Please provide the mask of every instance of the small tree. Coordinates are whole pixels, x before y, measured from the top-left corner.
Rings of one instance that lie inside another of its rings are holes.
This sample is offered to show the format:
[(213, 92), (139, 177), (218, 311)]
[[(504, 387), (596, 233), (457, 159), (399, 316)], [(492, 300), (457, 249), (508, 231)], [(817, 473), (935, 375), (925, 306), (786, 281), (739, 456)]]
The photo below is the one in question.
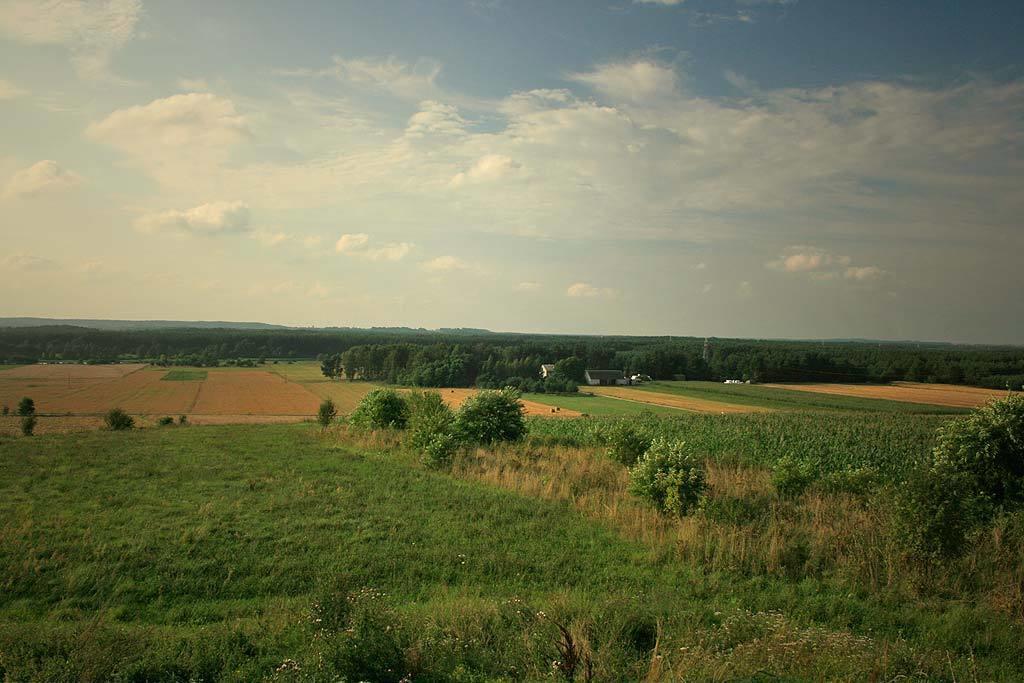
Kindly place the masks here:
[(485, 390), (466, 400), (461, 407), (456, 420), (460, 434), (468, 441), (487, 444), (502, 441), (517, 441), (526, 434), (526, 426), (519, 392), (511, 389), (504, 389), (499, 391)]
[(333, 423), (337, 416), (338, 412), (335, 404), (332, 399), (327, 398), (320, 404), (317, 419), (318, 423), (325, 429)]
[(409, 396), (408, 445), (420, 453), (421, 461), (429, 467), (436, 469), (447, 467), (459, 445), (455, 415), (438, 392), (414, 392)]
[(405, 428), (408, 418), (409, 408), (406, 400), (393, 389), (375, 389), (367, 394), (361, 401), (351, 416), (351, 421), (354, 425), (371, 429)]
[(35, 415), (27, 415), (21, 418), (21, 431), (24, 436), (31, 436), (34, 434), (34, 430), (37, 424), (37, 419)]
[(570, 380), (576, 384), (583, 384), (585, 380), (586, 363), (576, 356), (572, 356), (555, 362), (554, 373), (564, 379)]
[(168, 426), (174, 424), (174, 419), (170, 416), (162, 416), (157, 422), (158, 426)]
[(120, 408), (113, 408), (105, 415), (104, 420), (106, 429), (113, 431), (131, 430), (134, 426), (134, 419)]
[(35, 414), (36, 408), (33, 399), (24, 396), (19, 402), (18, 407), (18, 416), (30, 416)]
[(188, 424), (188, 420), (186, 416), (181, 414), (178, 418), (178, 424), (182, 426)]
[(2, 416), (6, 416), (10, 414), (10, 408), (6, 404), (2, 406)]
[(659, 511), (678, 516), (684, 516), (697, 506), (708, 487), (704, 465), (681, 441), (671, 442), (663, 437), (654, 440), (644, 455), (630, 471), (629, 492), (650, 501)]

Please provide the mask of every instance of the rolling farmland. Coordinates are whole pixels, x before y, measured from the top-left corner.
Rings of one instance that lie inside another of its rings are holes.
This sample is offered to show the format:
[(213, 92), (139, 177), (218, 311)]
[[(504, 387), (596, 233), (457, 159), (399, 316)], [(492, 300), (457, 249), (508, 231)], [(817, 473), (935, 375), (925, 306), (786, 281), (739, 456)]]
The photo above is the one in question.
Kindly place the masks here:
[(909, 403), (934, 405), (958, 408), (971, 408), (979, 406), (993, 399), (1006, 396), (1007, 391), (956, 385), (898, 382), (888, 385), (836, 384), (768, 384), (763, 386), (777, 389), (870, 399), (881, 399)]

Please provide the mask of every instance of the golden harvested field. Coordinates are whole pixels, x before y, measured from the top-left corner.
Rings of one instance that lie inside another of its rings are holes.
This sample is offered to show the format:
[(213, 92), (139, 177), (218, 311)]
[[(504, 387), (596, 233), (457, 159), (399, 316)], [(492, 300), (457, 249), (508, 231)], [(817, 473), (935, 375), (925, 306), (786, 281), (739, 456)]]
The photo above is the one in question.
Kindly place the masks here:
[(955, 385), (897, 382), (889, 385), (825, 384), (767, 384), (763, 386), (783, 389), (866, 398), (885, 399), (906, 402), (965, 408), (972, 408), (982, 405), (992, 399), (1006, 396), (1005, 391)]
[(72, 397), (83, 392), (95, 391), (98, 386), (115, 384), (146, 367), (141, 364), (103, 365), (50, 365), (28, 365), (0, 371), (0, 404), (14, 408), (22, 397), (29, 396), (35, 400), (38, 412), (68, 412)]
[[(526, 415), (531, 416), (556, 417), (579, 417), (581, 413), (568, 409), (562, 409), (558, 411), (553, 411), (551, 406), (528, 400), (521, 400)], [(454, 409), (458, 408), (465, 400), (479, 392), (479, 390), (470, 388), (443, 388), (441, 389), (425, 389), (429, 391), (438, 391), (447, 404)]]
[[(196, 383), (200, 385), (197, 398), (191, 412), (200, 415), (315, 416), (321, 400), (302, 385), (262, 369), (211, 369), (204, 381)], [(173, 383), (192, 383), (188, 382), (168, 382)]]
[(624, 386), (589, 386), (581, 387), (581, 391), (589, 392), (600, 396), (604, 396), (641, 403), (675, 408), (694, 412), (723, 414), (761, 412), (771, 412), (770, 408), (740, 405), (670, 394), (637, 390)]

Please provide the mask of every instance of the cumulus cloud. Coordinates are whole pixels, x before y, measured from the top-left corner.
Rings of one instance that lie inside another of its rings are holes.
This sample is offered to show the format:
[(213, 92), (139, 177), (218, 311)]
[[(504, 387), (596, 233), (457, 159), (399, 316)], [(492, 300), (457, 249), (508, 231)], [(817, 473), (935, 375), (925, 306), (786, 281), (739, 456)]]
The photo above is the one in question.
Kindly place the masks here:
[(637, 61), (610, 63), (599, 66), (592, 71), (569, 74), (569, 79), (584, 84), (615, 101), (645, 103), (676, 95), (678, 87), (678, 78), (674, 69), (648, 59), (641, 59)]
[(25, 90), (9, 80), (4, 79), (0, 79), (0, 101), (7, 100), (12, 100), (20, 98), (28, 94)]
[(342, 234), (335, 245), (336, 252), (373, 261), (399, 261), (409, 254), (414, 245), (407, 242), (393, 242), (378, 246), (370, 246), (370, 236), (364, 233), (357, 233), (353, 234)]
[(516, 284), (516, 290), (522, 292), (538, 292), (541, 288), (541, 284), (533, 281), (526, 281)]
[(85, 133), (90, 139), (108, 144), (120, 150), (161, 179), (172, 183), (193, 182), (197, 173), (208, 174), (227, 157), (231, 147), (249, 138), (251, 134), (247, 120), (237, 112), (232, 101), (209, 93), (188, 93), (155, 100), (148, 104), (116, 110), (102, 120), (89, 125)]
[(422, 263), (420, 267), (429, 272), (443, 272), (463, 270), (468, 270), (472, 268), (470, 264), (454, 256), (448, 255), (440, 256)]
[(467, 123), (459, 113), (457, 107), (439, 102), (427, 100), (420, 103), (420, 110), (410, 117), (405, 133), (407, 138), (422, 138), (430, 136), (459, 136), (465, 133)]
[(499, 154), (488, 154), (478, 159), (467, 171), (459, 173), (452, 177), (450, 184), (454, 187), (460, 187), (466, 184), (494, 182), (515, 173), (521, 166), (510, 157)]
[(793, 273), (800, 272), (819, 271), (835, 266), (847, 266), (851, 259), (847, 256), (840, 256), (834, 255), (823, 249), (812, 246), (798, 245), (787, 248), (779, 258), (766, 264), (767, 268)]
[(244, 232), (248, 230), (250, 219), (250, 208), (242, 201), (218, 201), (197, 206), (187, 210), (172, 210), (144, 215), (137, 220), (136, 227), (145, 232), (174, 232), (198, 235), (214, 235)]
[(610, 288), (596, 287), (588, 283), (582, 282), (577, 282), (569, 286), (566, 291), (567, 296), (577, 298), (611, 297), (615, 295), (615, 290)]
[(864, 266), (860, 267), (848, 267), (844, 272), (844, 277), (849, 280), (853, 280), (859, 282), (865, 282), (877, 280), (884, 274), (883, 270), (875, 266)]
[(15, 173), (10, 179), (4, 189), (3, 197), (8, 198), (26, 197), (52, 191), (64, 190), (78, 186), (82, 180), (78, 174), (62, 167), (56, 162), (52, 160), (43, 160)]
[(6, 0), (0, 4), (0, 32), (19, 42), (32, 45), (62, 45), (69, 51), (72, 64), (80, 77), (91, 80), (110, 79), (109, 64), (114, 54), (133, 37), (142, 8), (140, 0), (100, 0), (96, 1), (78, 0), (43, 1), (39, 0)]

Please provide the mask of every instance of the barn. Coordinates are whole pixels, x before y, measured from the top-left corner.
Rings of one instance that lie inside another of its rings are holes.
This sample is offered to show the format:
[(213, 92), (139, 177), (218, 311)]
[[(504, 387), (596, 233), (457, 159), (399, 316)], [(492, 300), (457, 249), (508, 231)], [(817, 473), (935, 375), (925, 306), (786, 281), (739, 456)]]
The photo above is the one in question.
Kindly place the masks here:
[(628, 384), (629, 380), (625, 376), (623, 371), (619, 370), (585, 370), (585, 377), (587, 384), (591, 386), (609, 386), (621, 384)]

